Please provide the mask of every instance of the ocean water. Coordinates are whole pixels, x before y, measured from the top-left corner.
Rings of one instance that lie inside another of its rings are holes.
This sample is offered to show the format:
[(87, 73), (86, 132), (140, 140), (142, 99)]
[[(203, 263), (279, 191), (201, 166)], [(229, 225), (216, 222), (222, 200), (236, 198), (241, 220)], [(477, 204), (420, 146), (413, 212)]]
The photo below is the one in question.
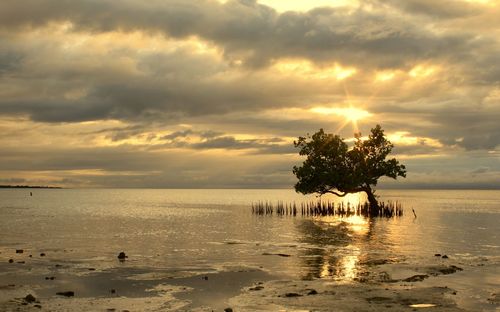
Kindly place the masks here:
[[(251, 203), (259, 201), (272, 201), (299, 202), (316, 199), (312, 196), (305, 197), (290, 190), (177, 190), (148, 189), (0, 189), (0, 261), (7, 261), (6, 256), (14, 249), (25, 249), (34, 254), (48, 253), (57, 261), (89, 266), (102, 270), (116, 266), (116, 254), (124, 250), (129, 257), (126, 264), (140, 268), (163, 268), (184, 276), (201, 272), (213, 272), (240, 267), (254, 267), (264, 269), (277, 277), (289, 277), (299, 279), (323, 279), (343, 283), (355, 283), (374, 261), (412, 265), (424, 263), (451, 263), (463, 267), (464, 271), (449, 276), (449, 286), (467, 293), (468, 303), (474, 302), (483, 309), (487, 309), (487, 298), (499, 293), (500, 284), (500, 191), (459, 190), (381, 190), (377, 193), (383, 201), (399, 201), (405, 210), (403, 217), (389, 219), (383, 218), (369, 220), (358, 216), (346, 217), (259, 216), (251, 214)], [(353, 195), (342, 200), (354, 204), (365, 199), (360, 195)], [(448, 255), (449, 259), (435, 258), (436, 253)], [(412, 208), (418, 217), (413, 217)]]

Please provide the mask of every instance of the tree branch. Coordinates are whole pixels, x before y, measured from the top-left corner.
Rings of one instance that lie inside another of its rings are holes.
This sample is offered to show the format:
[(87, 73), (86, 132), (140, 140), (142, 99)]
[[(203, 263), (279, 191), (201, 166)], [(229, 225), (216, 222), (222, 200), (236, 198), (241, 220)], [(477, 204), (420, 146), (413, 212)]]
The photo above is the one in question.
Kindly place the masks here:
[(347, 195), (349, 193), (347, 192), (343, 193), (343, 194), (335, 192), (335, 191), (328, 190), (323, 193), (330, 193), (335, 195), (339, 197), (343, 197)]

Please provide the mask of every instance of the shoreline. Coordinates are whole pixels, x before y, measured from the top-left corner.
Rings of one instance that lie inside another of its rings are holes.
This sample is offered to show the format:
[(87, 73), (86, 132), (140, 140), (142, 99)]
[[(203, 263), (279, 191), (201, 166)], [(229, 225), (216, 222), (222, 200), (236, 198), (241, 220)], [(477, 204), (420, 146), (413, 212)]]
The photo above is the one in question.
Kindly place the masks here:
[(20, 185), (0, 185), (0, 189), (66, 189), (62, 187), (46, 186), (38, 186)]
[[(49, 252), (45, 257), (31, 255), (24, 253), (11, 255), (1, 254), (0, 311), (87, 311), (91, 310), (112, 311), (156, 311), (160, 310), (183, 311), (224, 311), (227, 307), (237, 311), (301, 310), (330, 311), (333, 305), (337, 311), (412, 311), (423, 308), (427, 311), (473, 311), (462, 307), (456, 302), (467, 302), (466, 295), (449, 286), (451, 275), (458, 279), (468, 270), (453, 261), (434, 261), (416, 266), (403, 263), (392, 263), (383, 259), (369, 263), (367, 268), (354, 280), (350, 283), (324, 279), (311, 279), (307, 280), (275, 275), (264, 268), (250, 267), (226, 267), (209, 270), (205, 268), (183, 268), (173, 269), (154, 267), (138, 267), (116, 260), (114, 267), (94, 268), (91, 263), (62, 261), (52, 258)], [(493, 293), (483, 307), (494, 309), (499, 306), (498, 293)], [(5, 262), (5, 256), (17, 256), (13, 263)], [(71, 296), (56, 295), (65, 292), (74, 292)], [(25, 298), (30, 294), (36, 299), (31, 302)]]

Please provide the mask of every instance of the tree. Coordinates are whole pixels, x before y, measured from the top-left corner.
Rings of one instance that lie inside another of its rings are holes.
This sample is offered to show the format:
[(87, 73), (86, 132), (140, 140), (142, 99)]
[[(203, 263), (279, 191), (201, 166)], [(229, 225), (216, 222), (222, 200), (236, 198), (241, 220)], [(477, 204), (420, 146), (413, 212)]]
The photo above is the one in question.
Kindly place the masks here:
[(317, 193), (321, 195), (329, 193), (342, 197), (350, 193), (366, 192), (371, 207), (378, 208), (378, 203), (372, 187), (376, 186), (379, 178), (385, 176), (395, 179), (399, 176), (406, 177), (406, 168), (394, 158), (385, 160), (395, 146), (387, 140), (380, 125), (377, 125), (371, 132), (367, 140), (363, 140), (360, 133), (355, 134), (355, 144), (351, 149), (341, 136), (325, 133), (323, 128), (308, 138), (300, 137), (294, 142), (294, 146), (300, 149), (299, 154), (307, 157), (302, 166), (293, 166), (293, 172), (299, 181), (295, 184), (295, 190), (303, 194)]

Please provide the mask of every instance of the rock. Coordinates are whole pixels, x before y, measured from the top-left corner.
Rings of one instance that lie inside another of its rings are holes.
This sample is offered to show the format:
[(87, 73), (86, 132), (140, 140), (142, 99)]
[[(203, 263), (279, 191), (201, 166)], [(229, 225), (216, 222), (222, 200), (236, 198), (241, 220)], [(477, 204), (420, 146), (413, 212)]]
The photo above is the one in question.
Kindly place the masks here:
[(125, 260), (125, 259), (129, 257), (127, 256), (126, 256), (125, 252), (121, 251), (123, 252), (120, 252), (118, 256), (116, 257), (121, 260)]
[(43, 257), (47, 255), (44, 253), (40, 253), (40, 257)]
[(496, 293), (492, 293), (488, 299), (486, 300), (492, 304), (500, 304), (500, 296)]
[(452, 265), (451, 266), (444, 268), (443, 268), (438, 271), (445, 275), (450, 274), (452, 274), (458, 271), (462, 271), (463, 269), (459, 267)]
[(110, 292), (111, 294), (115, 294), (116, 292), (116, 290), (115, 289), (111, 289)]
[(437, 253), (433, 256), (440, 257), (441, 257), (441, 254), (439, 253)]
[(25, 261), (18, 261), (17, 263), (21, 264), (25, 264)]
[(303, 296), (297, 293), (287, 293), (286, 292), (285, 297), (298, 297)]
[(292, 255), (282, 253), (278, 253), (277, 255), (283, 257), (289, 257)]
[(226, 309), (225, 307), (224, 312), (233, 312), (233, 309), (229, 307), (227, 308)]
[(417, 282), (422, 281), (427, 278), (429, 277), (429, 275), (423, 274), (421, 275), (415, 275), (408, 278), (402, 280), (402, 281), (407, 282)]
[(291, 255), (282, 253), (271, 253), (265, 252), (261, 254), (264, 255), (275, 255), (283, 257), (291, 257)]
[(426, 273), (433, 276), (444, 275), (452, 274), (458, 271), (462, 271), (463, 269), (459, 267), (452, 265), (450, 266), (435, 266), (427, 268)]
[(204, 280), (208, 280), (208, 276), (203, 276), (202, 279)]
[(260, 285), (257, 286), (249, 288), (249, 291), (258, 291), (264, 289), (264, 287)]
[(308, 295), (315, 295), (319, 293), (315, 290), (314, 289), (310, 290), (307, 294)]
[(41, 305), (37, 304), (33, 306), (40, 309), (43, 307)]
[(446, 255), (443, 255), (442, 258), (443, 259), (447, 259), (450, 258)]
[(13, 259), (8, 259), (10, 260), (7, 262), (12, 263), (15, 261)]
[(16, 253), (20, 253), (19, 254), (24, 252), (24, 250), (22, 249), (16, 249)]
[(36, 299), (33, 295), (29, 294), (23, 299), (27, 302), (30, 303), (37, 301), (36, 300)]
[(57, 292), (56, 295), (59, 295), (69, 297), (73, 297), (75, 295), (73, 291), (66, 291), (62, 292)]

